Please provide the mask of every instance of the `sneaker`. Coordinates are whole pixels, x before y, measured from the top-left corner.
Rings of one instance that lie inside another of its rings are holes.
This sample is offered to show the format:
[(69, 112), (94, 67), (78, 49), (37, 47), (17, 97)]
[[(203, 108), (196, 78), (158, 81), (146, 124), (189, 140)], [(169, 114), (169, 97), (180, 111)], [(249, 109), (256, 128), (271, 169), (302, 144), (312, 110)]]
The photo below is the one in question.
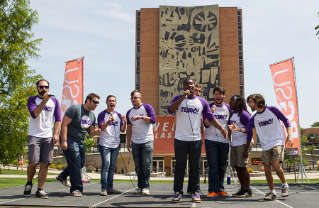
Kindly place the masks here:
[(282, 186), (282, 191), (281, 195), (282, 197), (286, 197), (289, 196), (289, 186), (285, 185), (287, 186)]
[(223, 191), (219, 191), (218, 194), (218, 196), (224, 197), (228, 197), (229, 195), (228, 196), (227, 192)]
[(82, 197), (82, 193), (78, 190), (74, 190), (76, 191), (73, 191), (71, 195), (75, 197)]
[(108, 192), (107, 194), (107, 190), (103, 189), (100, 194), (102, 196), (107, 196)]
[(141, 188), (137, 188), (134, 190), (134, 194), (141, 194), (142, 193), (142, 189)]
[(33, 185), (34, 184), (26, 184), (25, 187), (24, 192), (24, 196), (28, 197), (31, 196), (31, 192)]
[(235, 193), (231, 195), (234, 197), (239, 197), (239, 196), (244, 194), (245, 192), (243, 187), (242, 187)]
[(274, 193), (270, 192), (269, 193), (265, 195), (264, 200), (275, 200), (276, 199), (276, 195)]
[(178, 203), (182, 201), (182, 194), (178, 193), (180, 192), (175, 192), (174, 199), (173, 197), (172, 202), (177, 203)]
[(48, 199), (48, 197), (44, 191), (45, 190), (37, 190), (36, 193), (36, 197), (44, 199)]
[(207, 194), (208, 199), (209, 198), (218, 197), (218, 194), (214, 192), (209, 192), (211, 193)]
[(122, 194), (122, 192), (115, 189), (107, 189), (107, 194)]
[(66, 187), (69, 188), (71, 187), (71, 183), (67, 180), (65, 180), (59, 177), (55, 177), (55, 180), (59, 182)]
[(197, 203), (201, 203), (201, 201), (200, 196), (198, 192), (194, 192), (196, 193), (192, 194), (192, 202)]
[(250, 197), (252, 197), (253, 196), (251, 188), (244, 188), (243, 193), (237, 197), (243, 198)]
[(149, 189), (145, 188), (142, 189), (142, 194), (145, 195), (149, 195), (150, 193)]

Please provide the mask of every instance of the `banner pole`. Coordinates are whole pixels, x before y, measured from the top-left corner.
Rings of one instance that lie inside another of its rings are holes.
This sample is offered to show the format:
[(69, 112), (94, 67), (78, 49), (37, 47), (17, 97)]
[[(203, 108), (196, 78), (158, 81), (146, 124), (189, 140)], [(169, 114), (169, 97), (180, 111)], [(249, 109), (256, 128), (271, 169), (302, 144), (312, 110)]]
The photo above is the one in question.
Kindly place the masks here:
[(295, 70), (294, 57), (291, 58), (293, 62), (294, 75), (295, 83), (296, 96), (297, 104), (298, 117), (298, 121), (299, 127), (298, 125), (299, 131), (299, 136), (298, 134), (300, 146), (300, 164), (298, 174), (297, 180), (299, 180), (299, 176), (301, 173), (301, 180), (303, 185), (303, 174), (305, 174), (306, 179), (307, 177), (308, 183), (309, 183), (308, 177), (307, 176), (303, 165), (302, 154), (301, 138), (300, 129), (299, 113), (299, 109), (298, 96), (297, 89), (296, 74)]
[(82, 105), (84, 102), (84, 58), (85, 58), (83, 55), (82, 60), (83, 58), (82, 67)]

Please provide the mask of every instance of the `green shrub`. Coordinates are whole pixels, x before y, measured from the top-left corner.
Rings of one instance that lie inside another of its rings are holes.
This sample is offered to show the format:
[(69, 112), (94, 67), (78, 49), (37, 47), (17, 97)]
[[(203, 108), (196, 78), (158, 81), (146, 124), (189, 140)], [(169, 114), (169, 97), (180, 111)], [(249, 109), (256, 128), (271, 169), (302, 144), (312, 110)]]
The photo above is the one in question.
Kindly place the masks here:
[(91, 166), (87, 166), (85, 167), (87, 172), (90, 173), (92, 173), (94, 169), (95, 168)]
[(62, 160), (57, 160), (57, 161), (53, 163), (57, 168), (58, 166), (64, 164), (60, 161)]
[(65, 164), (63, 165), (62, 166), (63, 171), (67, 166), (67, 164)]

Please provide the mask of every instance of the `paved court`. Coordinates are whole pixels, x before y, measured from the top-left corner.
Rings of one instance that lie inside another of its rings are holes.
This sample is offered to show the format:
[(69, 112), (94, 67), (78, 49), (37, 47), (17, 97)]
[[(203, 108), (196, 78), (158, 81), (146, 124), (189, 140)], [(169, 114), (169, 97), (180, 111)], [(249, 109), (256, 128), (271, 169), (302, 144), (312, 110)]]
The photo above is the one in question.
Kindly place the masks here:
[[(0, 189), (0, 206), (11, 207), (27, 207), (36, 206), (40, 207), (44, 206), (59, 207), (111, 207), (184, 207), (235, 207), (260, 208), (265, 207), (269, 208), (284, 207), (319, 207), (319, 184), (290, 184), (290, 197), (280, 197), (281, 184), (276, 184), (277, 200), (273, 201), (264, 201), (263, 196), (269, 190), (267, 184), (253, 184), (252, 187), (254, 196), (250, 198), (236, 198), (232, 197), (224, 198), (220, 197), (214, 198), (206, 198), (208, 184), (201, 184), (201, 190), (203, 195), (201, 195), (202, 203), (192, 203), (190, 194), (184, 195), (181, 203), (172, 203), (171, 200), (173, 196), (172, 184), (161, 184), (151, 183), (151, 195), (137, 195), (133, 193), (133, 187), (132, 183), (115, 183), (114, 187), (124, 193), (117, 195), (100, 196), (100, 187), (99, 183), (85, 183), (83, 196), (78, 198), (70, 196), (69, 190), (57, 182), (45, 183), (45, 190), (50, 199), (42, 199), (36, 198), (34, 194), (38, 185), (34, 185), (32, 192), (32, 196), (27, 198), (23, 196), (23, 186)], [(229, 194), (235, 193), (240, 185), (226, 185), (226, 189)], [(184, 192), (186, 192), (187, 184), (184, 184)]]

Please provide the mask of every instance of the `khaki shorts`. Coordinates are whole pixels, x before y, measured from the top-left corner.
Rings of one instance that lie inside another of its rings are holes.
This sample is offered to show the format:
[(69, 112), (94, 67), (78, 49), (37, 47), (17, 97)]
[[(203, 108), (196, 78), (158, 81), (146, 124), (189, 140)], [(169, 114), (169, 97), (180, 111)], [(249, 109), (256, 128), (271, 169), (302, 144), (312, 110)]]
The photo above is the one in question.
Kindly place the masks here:
[(235, 167), (235, 166), (240, 167), (247, 167), (248, 163), (248, 161), (249, 155), (252, 149), (253, 144), (250, 144), (250, 146), (248, 150), (248, 157), (244, 159), (242, 155), (245, 149), (246, 144), (242, 144), (244, 145), (236, 146), (231, 146), (230, 157), (230, 166)]
[(263, 163), (270, 163), (275, 160), (282, 162), (282, 161), (284, 157), (284, 145), (278, 145), (268, 150), (262, 151), (262, 159)]
[(47, 163), (50, 164), (53, 162), (53, 157), (54, 145), (52, 137), (50, 138), (41, 138), (28, 135), (28, 154), (29, 164)]

